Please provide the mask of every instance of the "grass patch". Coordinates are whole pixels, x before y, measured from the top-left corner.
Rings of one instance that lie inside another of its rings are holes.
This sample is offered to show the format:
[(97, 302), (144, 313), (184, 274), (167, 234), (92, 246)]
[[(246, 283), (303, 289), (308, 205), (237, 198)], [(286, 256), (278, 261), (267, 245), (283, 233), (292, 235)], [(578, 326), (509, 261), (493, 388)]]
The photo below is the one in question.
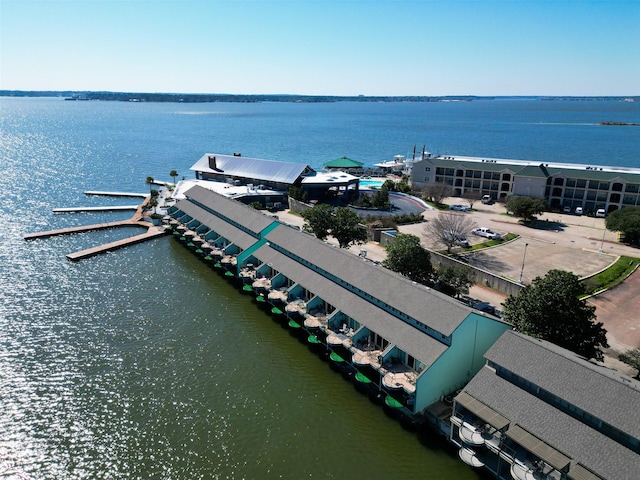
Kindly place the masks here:
[(499, 240), (488, 240), (488, 241), (473, 245), (468, 249), (466, 249), (467, 252), (474, 251), (503, 244), (512, 240), (519, 237), (517, 234), (509, 233), (504, 236)]
[(611, 266), (598, 274), (583, 281), (588, 296), (603, 289), (607, 289), (616, 285), (626, 278), (640, 263), (640, 258), (628, 257), (622, 256)]

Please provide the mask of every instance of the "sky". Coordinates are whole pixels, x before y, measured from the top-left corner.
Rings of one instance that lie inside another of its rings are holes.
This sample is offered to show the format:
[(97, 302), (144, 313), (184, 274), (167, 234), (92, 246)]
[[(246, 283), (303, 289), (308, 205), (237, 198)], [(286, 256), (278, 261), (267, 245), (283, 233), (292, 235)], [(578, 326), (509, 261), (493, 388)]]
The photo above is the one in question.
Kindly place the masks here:
[(0, 89), (140, 92), (398, 96), (495, 95), (620, 96), (640, 95), (640, 0), (622, 1), (548, 1), (324, 0), (74, 0), (0, 0)]

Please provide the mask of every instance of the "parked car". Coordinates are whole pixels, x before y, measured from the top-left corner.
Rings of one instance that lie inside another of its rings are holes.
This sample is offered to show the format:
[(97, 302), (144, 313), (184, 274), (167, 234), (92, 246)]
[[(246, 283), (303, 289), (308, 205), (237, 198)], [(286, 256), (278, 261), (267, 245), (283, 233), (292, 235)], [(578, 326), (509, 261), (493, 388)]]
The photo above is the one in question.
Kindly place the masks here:
[(568, 206), (564, 206), (563, 211), (565, 213), (571, 213), (571, 207), (567, 205)]
[(451, 210), (460, 211), (465, 211), (465, 212), (470, 210), (470, 207), (466, 205), (457, 204), (455, 205), (451, 205), (450, 208)]
[(576, 215), (582, 215), (583, 213), (583, 208), (581, 207), (576, 207), (575, 212)]
[(494, 199), (490, 196), (492, 195), (484, 195), (481, 200), (482, 203), (485, 204), (492, 204), (494, 203)]
[(501, 234), (494, 232), (488, 228), (480, 227), (482, 228), (477, 228), (473, 229), (471, 233), (472, 233), (479, 236), (485, 237), (491, 239), (497, 240), (501, 238)]
[(467, 238), (462, 235), (456, 234), (450, 233), (452, 232), (445, 231), (444, 236), (447, 241), (452, 241), (453, 244), (463, 247), (467, 248), (471, 246), (470, 245), (467, 239)]
[(599, 218), (605, 218), (606, 216), (606, 210), (604, 209), (598, 209), (595, 216)]

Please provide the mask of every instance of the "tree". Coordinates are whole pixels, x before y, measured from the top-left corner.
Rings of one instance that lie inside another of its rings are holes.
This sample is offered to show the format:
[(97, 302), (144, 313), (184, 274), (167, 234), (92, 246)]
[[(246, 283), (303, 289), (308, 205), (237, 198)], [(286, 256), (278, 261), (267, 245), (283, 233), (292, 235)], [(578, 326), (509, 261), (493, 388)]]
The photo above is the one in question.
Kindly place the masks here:
[(477, 191), (469, 191), (464, 193), (463, 197), (466, 201), (470, 209), (473, 209), (474, 204), (482, 198), (482, 193)]
[(334, 212), (333, 219), (330, 232), (332, 236), (338, 240), (340, 248), (347, 248), (352, 244), (360, 244), (366, 242), (367, 238), (367, 232), (360, 224), (360, 219), (354, 211), (346, 207), (338, 207)]
[(333, 215), (333, 207), (327, 204), (319, 204), (301, 213), (306, 222), (303, 228), (306, 231), (314, 234), (319, 240), (325, 240), (328, 236), (333, 224), (332, 213)]
[(176, 183), (176, 177), (178, 176), (178, 172), (176, 170), (173, 169), (169, 172), (169, 176), (173, 178), (173, 182), (175, 186)]
[(545, 277), (536, 277), (531, 284), (522, 288), (518, 295), (509, 297), (504, 303), (503, 318), (514, 325), (515, 330), (534, 337), (543, 339), (590, 359), (603, 360), (602, 348), (608, 347), (605, 330), (602, 323), (595, 323), (595, 307), (587, 305), (585, 300), (579, 298), (586, 291), (577, 276), (569, 272), (558, 270), (550, 270)]
[(609, 213), (605, 220), (605, 225), (608, 230), (621, 232), (625, 237), (625, 242), (632, 244), (636, 244), (640, 243), (640, 208), (636, 207), (625, 207), (623, 208)]
[(634, 378), (640, 380), (640, 347), (636, 347), (638, 348), (628, 350), (618, 356), (619, 360), (629, 365), (638, 371)]
[(431, 281), (433, 274), (433, 270), (430, 253), (420, 245), (420, 240), (417, 236), (408, 234), (398, 234), (387, 248), (387, 258), (382, 262), (383, 266), (401, 274), (416, 282), (428, 285)]
[(452, 195), (453, 191), (452, 186), (440, 183), (430, 183), (421, 189), (426, 199), (437, 205), (442, 204), (443, 199)]
[(526, 222), (534, 220), (536, 215), (540, 214), (546, 210), (547, 206), (544, 200), (540, 198), (521, 196), (511, 196), (506, 203), (506, 209), (514, 215), (521, 218)]
[(147, 176), (145, 182), (146, 183), (149, 185), (150, 191), (151, 191), (152, 186), (154, 182), (154, 178), (150, 176)]
[(473, 269), (468, 266), (460, 264), (453, 265), (445, 265), (439, 268), (436, 273), (437, 282), (439, 285), (439, 290), (448, 295), (458, 297), (463, 294), (467, 294), (471, 286), (475, 283)]
[(434, 239), (438, 243), (443, 245), (447, 248), (447, 252), (450, 253), (452, 247), (460, 243), (460, 239), (466, 239), (466, 236), (476, 225), (472, 218), (464, 214), (445, 212), (441, 212), (436, 218), (428, 222), (424, 228), (425, 233)]

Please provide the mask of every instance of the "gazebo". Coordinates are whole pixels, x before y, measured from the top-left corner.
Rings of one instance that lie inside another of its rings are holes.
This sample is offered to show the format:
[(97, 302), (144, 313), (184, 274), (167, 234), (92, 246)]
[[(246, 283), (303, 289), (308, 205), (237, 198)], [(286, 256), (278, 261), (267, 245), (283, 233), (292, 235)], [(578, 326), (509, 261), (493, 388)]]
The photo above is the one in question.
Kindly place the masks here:
[(353, 170), (361, 170), (364, 162), (360, 162), (351, 159), (345, 156), (340, 157), (340, 158), (327, 162), (323, 165), (325, 170), (338, 170), (342, 171), (349, 172)]

